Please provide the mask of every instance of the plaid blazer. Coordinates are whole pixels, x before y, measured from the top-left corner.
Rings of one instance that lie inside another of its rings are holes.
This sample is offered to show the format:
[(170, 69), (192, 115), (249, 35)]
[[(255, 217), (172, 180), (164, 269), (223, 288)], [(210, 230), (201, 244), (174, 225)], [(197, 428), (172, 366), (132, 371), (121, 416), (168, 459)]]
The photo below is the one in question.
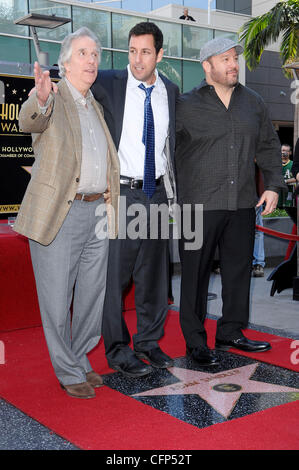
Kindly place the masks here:
[[(64, 79), (58, 83), (58, 91), (46, 114), (42, 114), (38, 106), (35, 92), (22, 106), (19, 117), (20, 130), (32, 133), (32, 141), (35, 159), (32, 169), (31, 178), (22, 202), (14, 227), (15, 231), (44, 245), (50, 244), (58, 232), (69, 210), (77, 192), (81, 168), (82, 150), (82, 140), (79, 116), (72, 96)], [(109, 232), (110, 239), (116, 237), (118, 226), (119, 167), (118, 156), (108, 128), (104, 119), (102, 106), (93, 99), (92, 103), (96, 111), (105, 133), (108, 145), (108, 172), (107, 176), (111, 194), (111, 204), (108, 208)]]

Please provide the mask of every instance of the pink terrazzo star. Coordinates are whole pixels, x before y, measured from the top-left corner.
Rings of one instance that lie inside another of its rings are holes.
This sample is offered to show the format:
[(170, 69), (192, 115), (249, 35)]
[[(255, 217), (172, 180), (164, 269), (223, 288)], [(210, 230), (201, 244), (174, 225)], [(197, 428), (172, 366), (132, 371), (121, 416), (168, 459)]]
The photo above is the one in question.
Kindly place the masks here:
[(134, 397), (140, 396), (171, 395), (178, 395), (197, 394), (207, 402), (219, 413), (226, 418), (230, 415), (242, 393), (270, 393), (293, 392), (298, 392), (299, 390), (289, 387), (271, 384), (249, 379), (254, 373), (259, 364), (255, 363), (250, 365), (224, 371), (214, 374), (174, 367), (167, 369), (180, 380), (180, 382), (132, 395)]
[(22, 168), (26, 171), (31, 174), (32, 167), (28, 166), (22, 166)]

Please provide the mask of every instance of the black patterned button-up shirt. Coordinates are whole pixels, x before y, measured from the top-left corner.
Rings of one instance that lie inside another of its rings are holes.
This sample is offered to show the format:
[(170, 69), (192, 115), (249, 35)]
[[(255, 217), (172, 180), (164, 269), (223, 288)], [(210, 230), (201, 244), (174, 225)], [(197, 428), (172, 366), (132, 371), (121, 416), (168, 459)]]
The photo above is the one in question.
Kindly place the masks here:
[(264, 102), (258, 94), (243, 85), (239, 84), (234, 88), (228, 109), (220, 100), (213, 87), (204, 80), (199, 86), (191, 91), (180, 96), (176, 110), (177, 121), (176, 160), (176, 166), (178, 185), (178, 196), (180, 203), (192, 203), (203, 204), (204, 210), (234, 210), (254, 207), (257, 202), (255, 171), (255, 160), (263, 175), (265, 190), (272, 190), (278, 192), (284, 186), (281, 169), (280, 142), (269, 118)]

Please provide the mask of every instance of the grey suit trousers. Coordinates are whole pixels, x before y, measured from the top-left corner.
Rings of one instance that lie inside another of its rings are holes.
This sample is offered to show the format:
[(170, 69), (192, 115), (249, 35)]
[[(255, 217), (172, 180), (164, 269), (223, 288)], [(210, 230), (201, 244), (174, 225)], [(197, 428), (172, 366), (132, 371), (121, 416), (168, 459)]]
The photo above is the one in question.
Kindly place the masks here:
[(95, 215), (97, 206), (104, 203), (102, 198), (94, 202), (74, 201), (66, 218), (56, 237), (50, 245), (45, 246), (29, 239), (31, 255), (37, 290), (42, 322), (52, 364), (56, 375), (60, 383), (67, 385), (86, 382), (86, 373), (92, 370), (87, 354), (100, 342), (103, 306), (106, 287), (106, 278), (109, 242), (107, 236), (100, 240), (96, 235), (96, 226), (99, 222), (103, 223), (105, 215), (99, 217)]

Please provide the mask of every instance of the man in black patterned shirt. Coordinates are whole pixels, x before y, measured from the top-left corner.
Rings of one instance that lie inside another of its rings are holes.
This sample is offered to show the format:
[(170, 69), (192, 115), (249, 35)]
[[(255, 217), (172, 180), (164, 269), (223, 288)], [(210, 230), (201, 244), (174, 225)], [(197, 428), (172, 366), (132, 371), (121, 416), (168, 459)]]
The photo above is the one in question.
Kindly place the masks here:
[[(206, 78), (198, 87), (180, 97), (177, 107), (177, 137), (176, 160), (178, 194), (180, 205), (191, 204), (191, 215), (194, 223), (196, 204), (203, 204), (203, 243), (200, 249), (192, 250), (183, 235), (180, 241), (180, 253), (182, 269), (180, 320), (187, 347), (187, 353), (201, 365), (217, 365), (217, 358), (207, 346), (207, 337), (204, 325), (207, 309), (207, 299), (210, 274), (216, 248), (219, 247), (223, 306), (222, 317), (217, 321), (216, 348), (226, 350), (232, 347), (248, 351), (265, 351), (271, 348), (270, 343), (248, 340), (241, 331), (247, 327), (249, 316), (249, 301), (251, 270), (255, 230), (255, 208), (265, 204), (263, 215), (273, 212), (277, 204), (279, 190), (284, 186), (281, 174), (280, 143), (269, 118), (263, 101), (260, 96), (238, 82), (238, 56), (244, 51), (240, 45), (227, 38), (217, 38), (202, 46), (200, 57)], [(264, 176), (265, 190), (257, 203), (255, 177), (255, 159)]]

